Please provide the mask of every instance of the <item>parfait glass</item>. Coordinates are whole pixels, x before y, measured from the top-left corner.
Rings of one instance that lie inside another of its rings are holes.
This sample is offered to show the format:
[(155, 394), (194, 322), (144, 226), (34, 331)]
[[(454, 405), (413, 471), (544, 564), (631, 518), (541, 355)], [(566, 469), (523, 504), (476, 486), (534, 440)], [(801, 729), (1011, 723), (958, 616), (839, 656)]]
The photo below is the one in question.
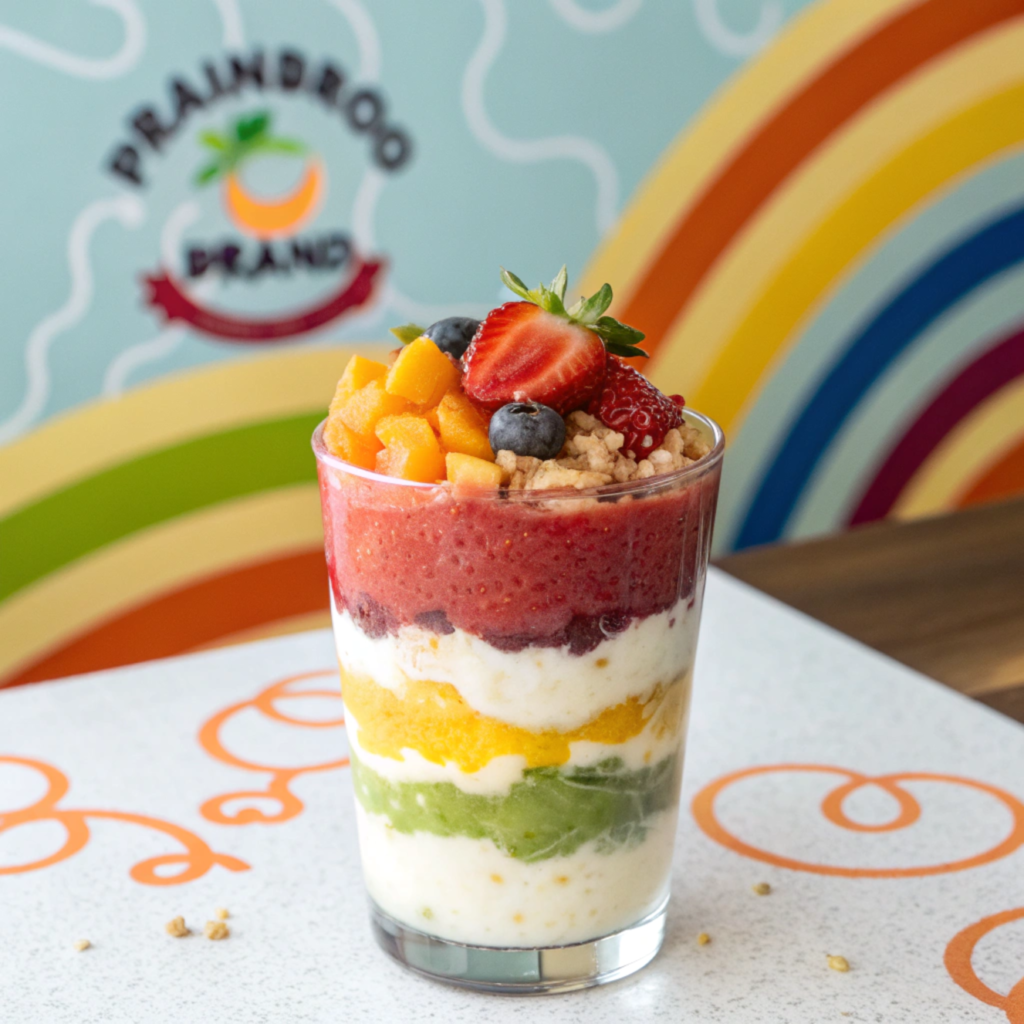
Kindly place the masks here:
[(590, 490), (469, 492), (388, 478), (347, 464), (325, 449), (321, 425), (314, 434), (337, 651), (341, 674), (363, 871), (375, 935), (390, 956), (424, 975), (476, 989), (505, 992), (565, 991), (619, 979), (649, 963), (661, 946), (668, 902), (693, 666), (724, 444), (720, 428), (706, 417), (686, 409), (683, 418), (700, 432), (712, 450), (699, 461), (666, 475)]

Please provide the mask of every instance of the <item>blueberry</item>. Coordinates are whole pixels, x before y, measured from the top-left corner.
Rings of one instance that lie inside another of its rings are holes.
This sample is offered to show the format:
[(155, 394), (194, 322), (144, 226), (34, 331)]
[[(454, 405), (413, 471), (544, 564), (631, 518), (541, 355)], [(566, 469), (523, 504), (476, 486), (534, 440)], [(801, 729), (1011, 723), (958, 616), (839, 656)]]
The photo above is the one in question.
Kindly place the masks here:
[(494, 452), (509, 450), (520, 456), (531, 456), (544, 460), (557, 457), (565, 441), (566, 429), (562, 416), (552, 408), (538, 403), (514, 402), (501, 407), (492, 417), (489, 428), (489, 441)]
[(451, 317), (435, 322), (424, 333), (444, 352), (456, 359), (460, 359), (468, 347), (480, 325), (480, 321), (471, 318), (461, 317)]

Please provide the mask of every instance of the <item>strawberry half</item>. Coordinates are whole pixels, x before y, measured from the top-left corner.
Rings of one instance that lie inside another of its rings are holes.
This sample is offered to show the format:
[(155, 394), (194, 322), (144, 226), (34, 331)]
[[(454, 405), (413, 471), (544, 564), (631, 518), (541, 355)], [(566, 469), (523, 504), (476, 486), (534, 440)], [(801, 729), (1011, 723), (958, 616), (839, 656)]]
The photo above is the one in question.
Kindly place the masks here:
[(604, 314), (612, 300), (612, 289), (606, 284), (590, 298), (582, 298), (567, 309), (564, 303), (568, 271), (563, 266), (550, 285), (530, 289), (516, 276), (501, 268), (502, 282), (524, 301), (504, 303), (485, 318), (463, 358), (463, 387), (468, 396), (481, 407), (492, 410), (514, 401), (530, 401), (546, 405), (563, 414), (585, 407), (600, 388), (605, 373), (606, 351), (623, 356), (647, 355), (637, 344), (644, 335)]
[(614, 355), (608, 355), (606, 376), (602, 390), (592, 400), (587, 411), (598, 418), (607, 426), (625, 436), (624, 450), (631, 451), (637, 460), (643, 459), (660, 446), (669, 430), (678, 427), (682, 422), (681, 409), (684, 403), (681, 396), (666, 396), (641, 374), (623, 360)]
[(550, 313), (529, 302), (508, 302), (490, 312), (478, 330), (463, 360), (465, 369), (462, 385), (467, 395), (480, 406), (493, 410), (515, 401), (530, 401), (547, 405), (563, 415), (586, 404), (598, 390), (604, 377), (606, 356), (603, 343), (596, 334), (563, 318)]

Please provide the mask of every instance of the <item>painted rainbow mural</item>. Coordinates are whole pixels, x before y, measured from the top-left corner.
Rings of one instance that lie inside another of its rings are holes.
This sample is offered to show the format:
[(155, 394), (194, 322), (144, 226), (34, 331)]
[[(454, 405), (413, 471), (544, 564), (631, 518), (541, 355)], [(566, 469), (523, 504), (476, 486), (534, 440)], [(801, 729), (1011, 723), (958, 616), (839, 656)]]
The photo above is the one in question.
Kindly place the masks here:
[(6, 553), (0, 600), (0, 684), (13, 685), (196, 650), (206, 646), (328, 624), (327, 591), (315, 466), (309, 444), (313, 429), (323, 416), (325, 384), (338, 377), (352, 347), (282, 352), (181, 375), (55, 419), (20, 442), (0, 450), (0, 477), (11, 483), (0, 494), (0, 548)]
[(717, 538), (720, 551), (882, 518), (921, 515), (1024, 491), (1024, 62), (1024, 0), (827, 0), (808, 9), (725, 89), (667, 152), (587, 271), (585, 286), (616, 281), (619, 315), (647, 332), (652, 377), (720, 421), (731, 439)]
[[(716, 535), (719, 550), (823, 532), (888, 516), (906, 519), (1024, 491), (1024, 0), (822, 0), (805, 8), (722, 88), (666, 151), (590, 261), (580, 291), (615, 282), (617, 315), (647, 332), (654, 380), (720, 421), (730, 437)], [(0, 449), (0, 686), (14, 685), (327, 623), (318, 493), (308, 439), (347, 356), (375, 346), (354, 343), (275, 350), (195, 368), (58, 415)]]

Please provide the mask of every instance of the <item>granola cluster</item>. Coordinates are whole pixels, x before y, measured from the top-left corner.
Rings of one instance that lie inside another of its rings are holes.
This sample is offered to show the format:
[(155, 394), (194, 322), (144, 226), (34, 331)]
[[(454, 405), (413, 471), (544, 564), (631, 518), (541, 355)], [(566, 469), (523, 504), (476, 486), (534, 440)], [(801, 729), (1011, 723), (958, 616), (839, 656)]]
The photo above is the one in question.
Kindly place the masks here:
[(624, 435), (613, 430), (583, 411), (574, 411), (567, 418), (566, 442), (558, 458), (544, 461), (505, 450), (498, 452), (496, 462), (503, 474), (502, 485), (510, 489), (546, 490), (564, 488), (585, 489), (645, 479), (684, 468), (708, 454), (710, 447), (697, 429), (686, 424), (668, 431), (660, 447), (641, 460), (634, 459), (631, 452), (623, 452)]

